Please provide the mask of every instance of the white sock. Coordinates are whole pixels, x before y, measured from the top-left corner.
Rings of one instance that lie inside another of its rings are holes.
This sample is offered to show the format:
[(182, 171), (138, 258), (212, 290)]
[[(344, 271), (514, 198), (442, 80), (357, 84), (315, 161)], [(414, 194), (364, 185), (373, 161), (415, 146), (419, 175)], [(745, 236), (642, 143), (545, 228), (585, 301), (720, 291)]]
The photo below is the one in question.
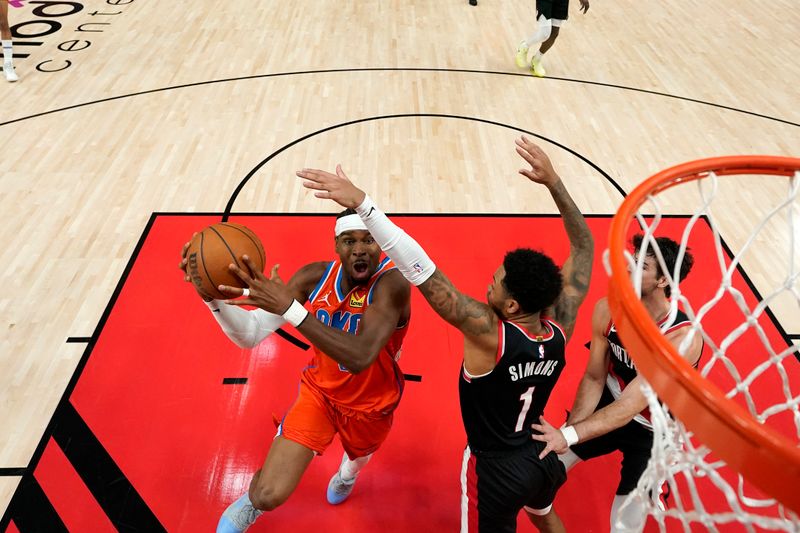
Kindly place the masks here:
[(345, 481), (349, 481), (355, 478), (364, 466), (368, 463), (372, 456), (372, 454), (352, 460), (351, 461), (345, 452), (343, 459), (343, 461), (340, 467), (340, 472), (341, 478)]
[(538, 20), (537, 30), (529, 37), (525, 41), (527, 46), (530, 47), (535, 44), (546, 41), (550, 36), (552, 28), (552, 21), (541, 15)]
[(3, 52), (4, 62), (9, 64), (12, 63), (13, 56), (12, 53), (12, 40), (1, 40), (2, 44)]
[(639, 533), (643, 530), (646, 520), (646, 513), (644, 503), (638, 498), (633, 498), (628, 505), (621, 509), (623, 504), (629, 495), (615, 495), (612, 505), (610, 520), (610, 533)]
[(543, 54), (541, 51), (538, 51), (533, 55), (532, 60), (538, 62), (542, 60)]

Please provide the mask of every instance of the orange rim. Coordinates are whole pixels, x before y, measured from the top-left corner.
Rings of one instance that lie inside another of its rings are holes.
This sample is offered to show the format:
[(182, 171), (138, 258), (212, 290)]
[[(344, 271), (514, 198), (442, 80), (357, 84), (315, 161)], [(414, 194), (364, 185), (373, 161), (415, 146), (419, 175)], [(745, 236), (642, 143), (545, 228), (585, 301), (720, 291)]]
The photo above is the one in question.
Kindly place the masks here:
[(743, 407), (728, 399), (716, 385), (705, 379), (684, 360), (663, 336), (640, 302), (631, 283), (624, 255), (629, 224), (648, 196), (685, 182), (704, 178), (713, 172), (719, 175), (753, 174), (792, 176), (800, 167), (800, 159), (770, 156), (733, 156), (704, 159), (682, 164), (663, 171), (646, 180), (629, 194), (612, 220), (609, 237), (609, 259), (611, 270), (608, 298), (613, 318), (619, 333), (638, 369), (659, 396), (682, 423), (732, 468), (741, 474), (755, 486), (800, 515), (800, 450), (798, 444), (771, 428), (757, 422)]

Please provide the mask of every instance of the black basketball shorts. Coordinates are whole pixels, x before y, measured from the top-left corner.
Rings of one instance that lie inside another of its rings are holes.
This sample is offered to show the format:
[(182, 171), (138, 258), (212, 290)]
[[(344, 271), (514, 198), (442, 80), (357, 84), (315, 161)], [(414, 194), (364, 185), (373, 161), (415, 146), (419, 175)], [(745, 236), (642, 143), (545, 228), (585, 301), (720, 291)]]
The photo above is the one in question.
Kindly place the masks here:
[(462, 483), (462, 532), (491, 533), (511, 533), (516, 531), (517, 516), (523, 507), (539, 510), (547, 510), (551, 506), (557, 491), (566, 480), (566, 472), (564, 466), (557, 458), (555, 453), (550, 453), (542, 461), (537, 457), (544, 447), (543, 443), (532, 441), (531, 445), (510, 453), (473, 453), (468, 446), (465, 450), (461, 479)]
[(569, 9), (569, 0), (537, 0), (536, 3), (537, 15), (537, 19), (542, 15), (548, 19), (567, 20)]

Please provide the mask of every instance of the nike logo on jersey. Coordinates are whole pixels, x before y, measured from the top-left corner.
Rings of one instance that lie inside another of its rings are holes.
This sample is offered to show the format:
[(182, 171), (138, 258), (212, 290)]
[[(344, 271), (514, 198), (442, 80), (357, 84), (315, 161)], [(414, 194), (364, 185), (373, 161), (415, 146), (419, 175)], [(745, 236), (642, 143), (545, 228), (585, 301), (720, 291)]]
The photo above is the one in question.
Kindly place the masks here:
[(509, 367), (509, 370), (511, 381), (516, 381), (534, 375), (539, 375), (550, 376), (556, 368), (558, 364), (558, 360), (551, 360), (549, 361), (545, 361), (521, 363)]

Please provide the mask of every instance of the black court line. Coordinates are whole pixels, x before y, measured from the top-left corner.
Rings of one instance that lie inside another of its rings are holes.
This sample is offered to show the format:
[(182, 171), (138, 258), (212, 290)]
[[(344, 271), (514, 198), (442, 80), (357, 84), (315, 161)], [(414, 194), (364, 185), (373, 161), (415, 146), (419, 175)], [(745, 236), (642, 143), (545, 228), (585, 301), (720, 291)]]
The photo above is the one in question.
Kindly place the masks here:
[(137, 491), (71, 403), (67, 401), (59, 409), (58, 422), (53, 429), (53, 437), (89, 490), (117, 530), (122, 532), (165, 531), (165, 529)]
[(275, 331), (277, 335), (286, 340), (292, 344), (303, 350), (307, 350), (310, 349), (310, 345), (298, 339), (292, 335), (286, 332), (282, 328)]
[[(26, 499), (17, 497), (33, 479), (33, 474), (39, 462), (59, 420), (60, 414), (64, 412), (64, 406), (70, 403), (68, 399), (76, 386), (80, 378), (100, 334), (106, 323), (127, 279), (156, 218), (152, 213), (133, 251), (105, 309), (95, 329), (57, 406), (30, 461), (22, 480), (16, 491), (6, 512), (0, 520), (0, 532), (5, 531), (14, 513), (26, 512), (35, 514), (35, 508), (26, 505)], [(47, 528), (41, 531), (49, 531)]]
[(800, 128), (800, 123), (794, 122), (764, 114), (688, 97), (651, 90), (603, 82), (556, 77), (536, 78), (527, 73), (468, 69), (424, 68), (375, 68), (330, 69), (286, 72), (235, 77), (184, 84), (119, 95), (76, 104), (0, 122), (0, 127), (18, 122), (60, 112), (113, 101), (162, 92), (215, 84), (289, 76), (342, 73), (379, 72), (418, 72), (474, 74), (523, 77), (537, 83), (551, 81), (571, 83), (617, 89), (684, 101), (748, 115)]
[(270, 161), (284, 151), (299, 143), (321, 134), (340, 128), (366, 122), (403, 118), (443, 118), (465, 120), (501, 127), (532, 136), (549, 143), (575, 156), (590, 166), (598, 172), (625, 198), (626, 193), (618, 183), (605, 171), (585, 156), (561, 143), (536, 133), (507, 124), (482, 118), (447, 114), (423, 113), (411, 113), (409, 114), (398, 114), (374, 116), (344, 122), (321, 129), (296, 139), (273, 152), (253, 167), (239, 183), (226, 204), (223, 221), (227, 221), (236, 199), (244, 187), (257, 172)]
[(244, 377), (230, 377), (228, 378), (223, 378), (222, 384), (225, 385), (233, 385), (246, 384), (248, 380), (248, 378)]
[(422, 381), (422, 377), (421, 375), (411, 374), (403, 374), (405, 380), (407, 381), (416, 382), (420, 382)]
[(9, 505), (7, 513), (8, 520), (0, 521), (0, 531), (5, 531), (11, 518), (21, 533), (31, 533), (36, 532), (59, 533), (68, 531), (65, 525), (57, 513), (36, 479), (32, 476), (26, 476), (20, 483)]
[(68, 337), (66, 341), (68, 343), (87, 343), (91, 342), (92, 338), (93, 337)]
[(24, 475), (28, 469), (24, 467), (5, 467), (0, 469), (0, 477), (10, 476), (14, 477), (18, 477)]
[(793, 339), (800, 339), (800, 333), (796, 333), (798, 334), (790, 334), (789, 333), (788, 338)]

